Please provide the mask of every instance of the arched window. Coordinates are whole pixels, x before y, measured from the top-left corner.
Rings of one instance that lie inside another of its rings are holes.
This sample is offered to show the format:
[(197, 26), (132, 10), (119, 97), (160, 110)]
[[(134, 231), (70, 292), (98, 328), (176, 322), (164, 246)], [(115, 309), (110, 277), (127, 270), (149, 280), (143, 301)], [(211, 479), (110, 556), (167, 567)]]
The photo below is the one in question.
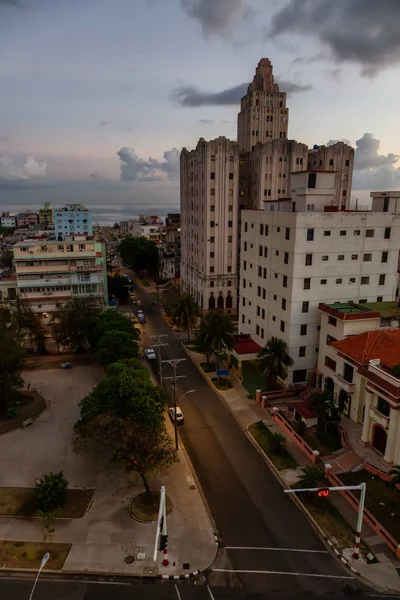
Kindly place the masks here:
[(214, 310), (215, 308), (215, 299), (213, 295), (211, 295), (209, 299), (209, 307), (208, 305), (209, 310)]
[(222, 293), (218, 296), (217, 306), (218, 304), (218, 306), (219, 311), (224, 309), (224, 299)]
[(230, 292), (229, 291), (226, 300), (226, 308), (228, 309), (232, 308), (232, 306), (233, 302), (232, 297)]

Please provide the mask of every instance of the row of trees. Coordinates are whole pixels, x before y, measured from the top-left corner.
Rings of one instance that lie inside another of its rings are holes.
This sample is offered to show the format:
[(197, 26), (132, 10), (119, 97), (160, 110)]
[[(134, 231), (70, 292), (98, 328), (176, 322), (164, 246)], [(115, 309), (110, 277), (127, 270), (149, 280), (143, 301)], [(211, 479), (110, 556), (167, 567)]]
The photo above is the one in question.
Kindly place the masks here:
[(159, 268), (159, 250), (156, 243), (153, 241), (141, 236), (126, 236), (120, 243), (117, 249), (122, 259), (123, 264), (135, 272), (140, 275), (146, 272), (148, 273), (150, 277), (157, 277)]
[(74, 428), (74, 447), (77, 452), (99, 451), (104, 454), (105, 443), (110, 450), (112, 460), (118, 462), (129, 471), (137, 472), (142, 479), (146, 491), (150, 492), (148, 477), (151, 473), (176, 461), (177, 457), (170, 438), (165, 428), (164, 413), (166, 402), (166, 395), (163, 389), (153, 384), (147, 371), (138, 359), (118, 361), (108, 366), (104, 377), (91, 393), (80, 402), (80, 418)]

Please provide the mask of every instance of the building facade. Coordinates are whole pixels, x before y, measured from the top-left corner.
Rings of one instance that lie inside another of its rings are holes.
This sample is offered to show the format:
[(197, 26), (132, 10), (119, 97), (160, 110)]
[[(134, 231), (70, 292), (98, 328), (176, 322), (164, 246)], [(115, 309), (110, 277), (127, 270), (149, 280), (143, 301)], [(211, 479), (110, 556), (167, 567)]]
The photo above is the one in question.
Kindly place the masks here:
[(15, 215), (8, 213), (2, 213), (1, 218), (1, 225), (2, 227), (15, 228), (16, 226), (16, 219)]
[(161, 234), (160, 253), (160, 276), (165, 279), (178, 281), (180, 277), (181, 245), (181, 231), (180, 227), (181, 223), (179, 213), (169, 213), (165, 221), (165, 225), (162, 230)]
[(352, 208), (351, 198), (352, 180), (354, 164), (354, 149), (350, 146), (342, 142), (338, 142), (328, 146), (316, 146), (308, 152), (307, 170), (334, 172), (337, 174), (335, 181), (335, 190), (334, 205), (344, 210)]
[(50, 228), (54, 225), (53, 212), (50, 203), (46, 202), (43, 207), (44, 208), (39, 209), (38, 214), (38, 219), (40, 228), (45, 229)]
[(16, 216), (16, 226), (19, 227), (24, 227), (37, 226), (38, 224), (38, 214), (32, 211), (27, 210), (29, 211), (18, 213)]
[(238, 204), (239, 174), (239, 151), (238, 144), (223, 137), (207, 142), (202, 137), (193, 151), (182, 150), (180, 163), (181, 195), (181, 291), (190, 293), (196, 300), (202, 310), (212, 310), (216, 308), (230, 312), (236, 311), (237, 281), (236, 277), (237, 265), (239, 209)]
[(103, 308), (108, 302), (105, 244), (77, 237), (67, 241), (23, 241), (13, 245), (15, 267), (17, 278), (17, 293), (23, 299), (29, 302), (33, 311), (51, 313), (57, 309), (57, 304), (67, 302), (75, 298), (92, 298), (95, 305)]
[(53, 212), (55, 235), (56, 240), (63, 241), (65, 236), (76, 235), (84, 235), (89, 237), (93, 237), (92, 215), (89, 209), (79, 204), (69, 204), (60, 209), (55, 209)]

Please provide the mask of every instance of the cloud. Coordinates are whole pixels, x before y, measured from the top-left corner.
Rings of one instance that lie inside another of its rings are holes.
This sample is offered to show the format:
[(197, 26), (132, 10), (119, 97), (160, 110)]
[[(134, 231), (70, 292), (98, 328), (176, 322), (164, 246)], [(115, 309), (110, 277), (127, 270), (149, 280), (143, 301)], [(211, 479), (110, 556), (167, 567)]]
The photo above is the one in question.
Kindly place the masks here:
[(216, 35), (229, 38), (238, 24), (250, 13), (250, 4), (248, 0), (180, 0), (182, 7), (189, 16), (199, 22), (205, 36)]
[(351, 62), (361, 65), (361, 76), (373, 77), (383, 70), (400, 64), (400, 13), (398, 0), (291, 0), (272, 16), (269, 35), (276, 36), (288, 34), (317, 37), (324, 48), (330, 52), (332, 58), (338, 63)]
[(16, 1), (18, 0), (0, 0), (0, 6), (3, 5), (7, 5), (14, 6), (19, 8), (23, 8), (22, 7), (19, 2)]
[(108, 124), (109, 123), (105, 121), (101, 121), (99, 124), (99, 126), (104, 126)]
[(133, 148), (123, 147), (117, 153), (121, 162), (120, 167), (120, 179), (124, 181), (134, 181), (145, 182), (158, 181), (167, 179), (171, 180), (175, 180), (179, 179), (179, 162), (180, 152), (175, 148), (164, 152), (164, 161), (159, 161), (151, 157), (147, 160), (140, 158), (135, 152)]
[(0, 136), (0, 142), (4, 142), (9, 140), (9, 136)]
[(47, 166), (46, 162), (37, 160), (29, 156), (21, 160), (15, 159), (5, 155), (0, 156), (0, 182), (21, 181), (26, 181), (32, 178), (45, 177), (47, 170)]
[(199, 119), (199, 121), (198, 122), (203, 125), (208, 125), (212, 123), (214, 121), (211, 119)]
[[(188, 107), (209, 106), (225, 106), (238, 105), (241, 99), (247, 92), (248, 83), (246, 82), (223, 90), (219, 92), (206, 92), (201, 90), (195, 86), (188, 84), (183, 84), (176, 87), (172, 92), (171, 98), (182, 106)], [(276, 83), (278, 83), (282, 91), (290, 94), (309, 91), (313, 89), (310, 84), (304, 85), (275, 78)]]
[(385, 155), (379, 155), (380, 140), (374, 138), (372, 133), (364, 133), (363, 137), (356, 141), (356, 147), (354, 165), (355, 171), (353, 181), (353, 188), (361, 190), (365, 189), (369, 190), (390, 189), (400, 188), (400, 167), (397, 166), (400, 160), (400, 155), (392, 153)]
[(350, 143), (352, 142), (347, 139), (344, 138), (340, 140), (335, 139), (335, 140), (332, 139), (328, 141), (326, 145), (329, 146), (331, 146), (339, 142), (343, 142), (343, 143), (351, 146), (352, 144)]

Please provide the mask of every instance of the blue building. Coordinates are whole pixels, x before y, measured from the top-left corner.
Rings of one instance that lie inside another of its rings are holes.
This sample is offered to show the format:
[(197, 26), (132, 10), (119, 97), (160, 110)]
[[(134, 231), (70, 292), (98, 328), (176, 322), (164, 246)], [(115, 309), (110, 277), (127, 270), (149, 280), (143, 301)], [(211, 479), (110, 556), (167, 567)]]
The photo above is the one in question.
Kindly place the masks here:
[(60, 209), (54, 209), (53, 212), (55, 235), (55, 240), (62, 240), (66, 237), (64, 236), (82, 234), (88, 236), (93, 236), (92, 216), (89, 209), (79, 204), (67, 204), (66, 206)]

